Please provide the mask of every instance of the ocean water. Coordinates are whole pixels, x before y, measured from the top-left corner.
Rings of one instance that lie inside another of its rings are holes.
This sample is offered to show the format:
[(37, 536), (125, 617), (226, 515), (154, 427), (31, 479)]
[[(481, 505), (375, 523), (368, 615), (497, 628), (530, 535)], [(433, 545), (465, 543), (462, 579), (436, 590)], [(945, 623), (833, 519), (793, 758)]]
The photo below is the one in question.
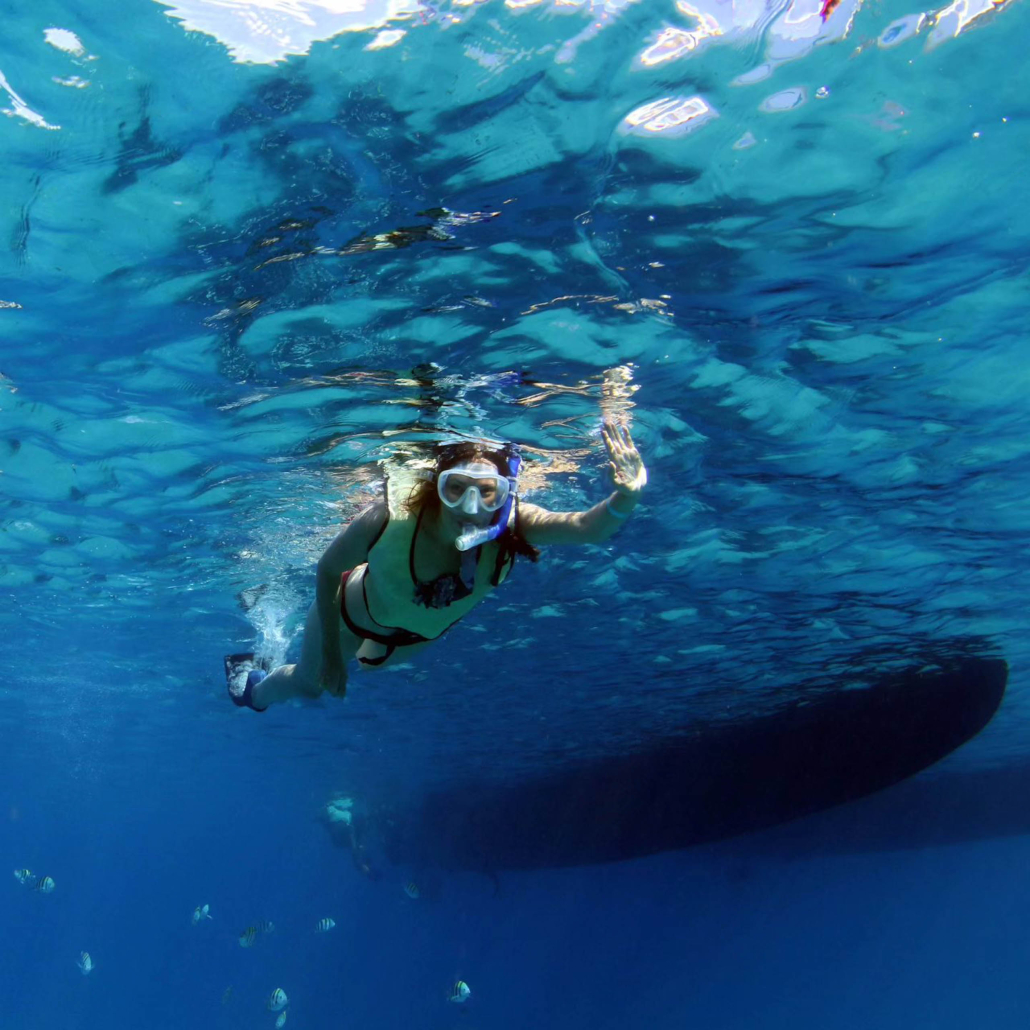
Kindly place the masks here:
[[(903, 2), (451, 0), (12, 1), (0, 53), (0, 658), (0, 857), (56, 882), (52, 894), (0, 879), (0, 1024), (11, 1029), (274, 1027), (268, 994), (285, 989), (289, 1028), (796, 1028), (1024, 1027), (1030, 1015), (1026, 791), (1030, 360), (1026, 340), (1030, 245), (1026, 3), (970, 0), (924, 10)], [(672, 729), (742, 724), (894, 668), (911, 666), (938, 645), (1003, 657), (1011, 669), (1004, 704), (985, 731), (925, 774), (794, 836), (759, 835), (564, 869), (430, 869), (393, 854), (364, 876), (324, 813), (333, 797), (416, 809), (426, 791), (511, 785), (638, 749)], [(604, 546), (547, 550), (416, 662), (352, 679), (348, 697), (251, 713), (226, 700), (221, 656), (255, 648), (279, 661), (294, 655), (318, 556), (342, 525), (381, 490), (385, 464), (403, 444), (453, 432), (516, 440), (526, 449), (525, 497), (558, 511), (589, 507), (609, 488), (599, 426), (605, 414), (629, 423), (651, 475), (639, 512)], [(241, 949), (239, 933), (265, 919), (276, 927)], [(464, 1005), (448, 1001), (457, 979), (473, 991)]]

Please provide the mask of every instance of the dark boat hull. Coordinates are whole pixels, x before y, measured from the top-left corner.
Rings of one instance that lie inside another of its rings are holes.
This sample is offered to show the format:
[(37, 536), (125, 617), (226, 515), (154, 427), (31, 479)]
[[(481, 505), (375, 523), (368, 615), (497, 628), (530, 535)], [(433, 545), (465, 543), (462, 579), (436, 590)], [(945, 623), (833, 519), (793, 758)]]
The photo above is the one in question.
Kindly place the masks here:
[(429, 794), (413, 805), (393, 812), (380, 842), (391, 861), (480, 870), (544, 868), (617, 861), (718, 841), (773, 827), (844, 804), (896, 785), (940, 760), (979, 733), (996, 712), (1004, 694), (1009, 669), (1001, 659), (960, 656), (931, 671), (916, 669), (886, 677), (868, 687), (827, 692), (796, 706), (742, 723), (697, 727), (671, 735), (646, 749), (551, 772), (531, 781), (499, 786), (472, 784)]

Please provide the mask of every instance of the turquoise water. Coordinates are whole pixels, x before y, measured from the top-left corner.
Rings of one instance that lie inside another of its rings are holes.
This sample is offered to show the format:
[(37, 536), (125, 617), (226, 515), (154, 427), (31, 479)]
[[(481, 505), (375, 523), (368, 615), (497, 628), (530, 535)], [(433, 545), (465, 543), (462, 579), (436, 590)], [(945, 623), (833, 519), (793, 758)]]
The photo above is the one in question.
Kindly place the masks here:
[[(290, 994), (288, 1027), (904, 1027), (1024, 1026), (1027, 1017), (1025, 837), (961, 832), (968, 813), (942, 805), (939, 822), (964, 844), (838, 851), (826, 839), (790, 855), (750, 839), (604, 866), (480, 874), (389, 865), (369, 880), (326, 830), (324, 804), (338, 794), (409, 801), (435, 786), (502, 782), (633, 749), (673, 726), (749, 719), (832, 684), (858, 653), (887, 668), (942, 640), (979, 640), (1010, 663), (1008, 696), (988, 729), (929, 775), (958, 778), (1026, 762), (1028, 383), (1025, 335), (1029, 241), (1024, 4), (968, 3), (921, 12), (897, 3), (676, 3), (353, 3), (128, 0), (117, 6), (16, 1), (0, 47), (0, 189), (4, 247), (0, 276), (0, 855), (57, 883), (47, 896), (9, 880), (3, 890), (0, 1022), (12, 1028), (274, 1026), (264, 1001), (276, 985)], [(226, 701), (221, 655), (256, 647), (280, 661), (295, 654), (316, 558), (342, 525), (376, 494), (396, 445), (452, 430), (518, 440), (527, 452), (526, 497), (555, 510), (588, 507), (607, 493), (602, 414), (628, 419), (651, 475), (639, 514), (605, 546), (549, 551), (413, 664), (355, 679), (346, 701), (281, 707), (259, 717)], [(237, 935), (264, 918), (277, 928), (243, 950)], [(457, 978), (473, 990), (465, 1006), (446, 1000)], [(193, 907), (207, 902), (214, 919), (191, 927)], [(97, 965), (85, 978), (74, 964), (85, 949)]]

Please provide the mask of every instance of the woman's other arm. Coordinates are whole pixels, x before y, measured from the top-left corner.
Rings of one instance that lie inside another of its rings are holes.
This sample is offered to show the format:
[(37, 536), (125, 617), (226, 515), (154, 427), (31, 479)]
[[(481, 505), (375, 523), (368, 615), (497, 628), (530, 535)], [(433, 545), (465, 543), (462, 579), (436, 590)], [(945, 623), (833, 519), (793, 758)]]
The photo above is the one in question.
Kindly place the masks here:
[(377, 502), (360, 513), (340, 532), (323, 554), (318, 563), (316, 577), (316, 600), (322, 632), (322, 668), (319, 680), (321, 686), (333, 694), (338, 693), (343, 672), (343, 666), (340, 642), (340, 586), (343, 573), (366, 561), (372, 543), (381, 531), (388, 514), (385, 502)]

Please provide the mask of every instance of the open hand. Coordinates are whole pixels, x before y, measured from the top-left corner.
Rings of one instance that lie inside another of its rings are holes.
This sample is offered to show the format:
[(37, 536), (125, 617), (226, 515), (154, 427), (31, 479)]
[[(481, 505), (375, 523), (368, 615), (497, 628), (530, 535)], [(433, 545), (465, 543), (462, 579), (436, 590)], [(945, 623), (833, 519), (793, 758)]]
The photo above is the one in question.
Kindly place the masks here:
[(613, 421), (606, 421), (602, 428), (602, 435), (610, 460), (610, 468), (615, 492), (635, 498), (647, 483), (647, 471), (633, 441), (628, 428)]

